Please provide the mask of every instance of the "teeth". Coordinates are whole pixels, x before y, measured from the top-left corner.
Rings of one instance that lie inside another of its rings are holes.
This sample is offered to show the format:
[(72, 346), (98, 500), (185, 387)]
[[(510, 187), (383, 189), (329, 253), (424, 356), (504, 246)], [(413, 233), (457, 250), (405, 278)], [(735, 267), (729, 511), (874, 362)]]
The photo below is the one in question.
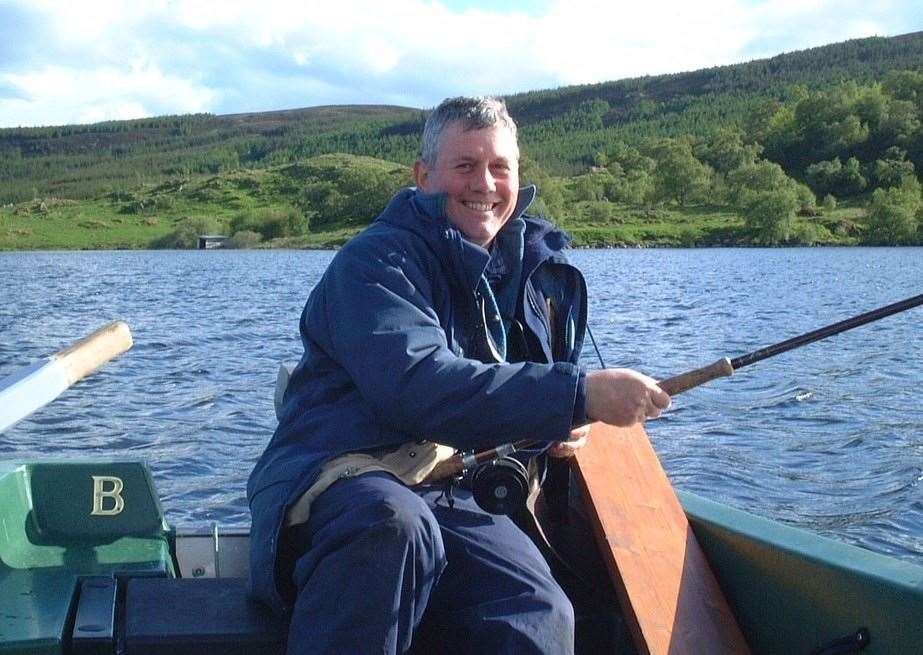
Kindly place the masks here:
[(493, 204), (489, 203), (485, 203), (465, 202), (465, 206), (473, 210), (478, 211), (487, 211), (492, 210)]

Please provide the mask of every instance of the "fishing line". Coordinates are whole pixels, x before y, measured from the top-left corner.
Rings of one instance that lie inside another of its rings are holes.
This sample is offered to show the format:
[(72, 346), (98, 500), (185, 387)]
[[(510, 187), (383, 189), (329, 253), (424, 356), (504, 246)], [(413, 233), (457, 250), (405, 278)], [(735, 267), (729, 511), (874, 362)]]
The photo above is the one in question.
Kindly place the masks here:
[(587, 322), (586, 328), (587, 332), (590, 337), (599, 361), (602, 369), (606, 369), (607, 368), (597, 344), (597, 343), (588, 323)]

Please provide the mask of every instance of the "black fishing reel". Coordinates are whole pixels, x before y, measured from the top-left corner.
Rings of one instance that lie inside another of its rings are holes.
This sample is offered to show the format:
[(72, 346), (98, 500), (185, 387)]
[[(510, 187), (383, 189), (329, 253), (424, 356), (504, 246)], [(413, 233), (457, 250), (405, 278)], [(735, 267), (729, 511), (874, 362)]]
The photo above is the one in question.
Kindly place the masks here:
[(479, 465), (473, 471), (470, 480), (473, 497), (480, 508), (489, 513), (499, 515), (509, 515), (524, 507), (530, 490), (530, 475), (526, 467), (518, 459), (504, 456)]

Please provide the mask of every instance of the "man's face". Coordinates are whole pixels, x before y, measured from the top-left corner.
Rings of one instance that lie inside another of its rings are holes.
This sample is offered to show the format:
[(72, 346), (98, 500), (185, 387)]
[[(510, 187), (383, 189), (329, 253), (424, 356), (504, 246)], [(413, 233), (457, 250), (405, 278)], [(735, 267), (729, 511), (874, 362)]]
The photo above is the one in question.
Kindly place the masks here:
[(455, 122), (446, 126), (440, 138), (437, 161), (431, 169), (421, 161), (417, 162), (414, 169), (416, 184), (424, 193), (447, 193), (446, 214), (451, 223), (470, 240), (486, 248), (513, 213), (518, 195), (518, 145), (512, 132), (504, 127), (492, 127), (465, 131), (461, 123)]

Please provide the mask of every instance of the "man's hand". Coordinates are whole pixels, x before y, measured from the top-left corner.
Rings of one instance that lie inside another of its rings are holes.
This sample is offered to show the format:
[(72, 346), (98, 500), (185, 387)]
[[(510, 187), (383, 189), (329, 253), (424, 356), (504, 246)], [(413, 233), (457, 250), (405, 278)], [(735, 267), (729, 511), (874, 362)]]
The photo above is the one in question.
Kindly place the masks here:
[(621, 427), (626, 427), (649, 418), (657, 418), (671, 403), (669, 395), (659, 388), (653, 379), (636, 371), (628, 369), (604, 369), (587, 372), (586, 385), (586, 413), (588, 418)]
[(547, 450), (548, 456), (559, 458), (568, 458), (573, 456), (578, 450), (586, 445), (591, 426), (590, 424), (571, 430), (570, 437), (567, 441), (558, 442)]

